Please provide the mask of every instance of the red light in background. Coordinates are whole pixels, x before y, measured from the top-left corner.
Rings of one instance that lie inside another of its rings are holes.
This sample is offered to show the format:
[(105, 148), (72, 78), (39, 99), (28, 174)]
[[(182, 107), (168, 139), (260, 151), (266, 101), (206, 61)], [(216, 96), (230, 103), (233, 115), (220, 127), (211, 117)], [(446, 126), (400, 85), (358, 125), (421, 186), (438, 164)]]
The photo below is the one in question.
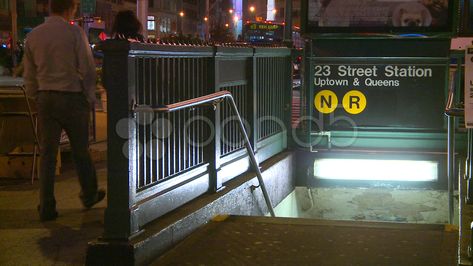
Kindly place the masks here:
[(98, 37), (99, 37), (99, 39), (103, 41), (106, 40), (107, 36), (105, 33), (106, 32), (101, 32)]
[(75, 25), (75, 23), (72, 19), (71, 21), (69, 21), (70, 26), (71, 25)]

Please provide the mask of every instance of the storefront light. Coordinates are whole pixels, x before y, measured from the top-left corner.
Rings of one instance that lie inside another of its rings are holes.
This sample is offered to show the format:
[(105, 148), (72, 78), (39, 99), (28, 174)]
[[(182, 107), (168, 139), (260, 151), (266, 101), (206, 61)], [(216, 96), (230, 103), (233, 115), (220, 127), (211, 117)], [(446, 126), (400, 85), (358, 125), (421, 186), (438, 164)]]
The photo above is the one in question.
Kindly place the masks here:
[(427, 181), (436, 181), (438, 177), (438, 162), (433, 161), (413, 160), (392, 160), (370, 159), (349, 159), (330, 158), (326, 159), (316, 159), (314, 163), (314, 176), (319, 179), (344, 180), (400, 181), (416, 181), (420, 182)]
[(147, 30), (155, 30), (155, 16), (147, 16)]

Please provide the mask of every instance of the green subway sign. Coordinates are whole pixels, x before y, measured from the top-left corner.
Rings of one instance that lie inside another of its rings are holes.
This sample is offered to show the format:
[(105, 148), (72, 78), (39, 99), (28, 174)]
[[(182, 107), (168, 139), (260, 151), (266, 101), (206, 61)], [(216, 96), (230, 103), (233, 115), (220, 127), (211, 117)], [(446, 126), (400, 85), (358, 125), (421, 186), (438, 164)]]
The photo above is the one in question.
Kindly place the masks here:
[(440, 60), (425, 62), (409, 59), (401, 60), (377, 59), (351, 59), (343, 63), (335, 62), (321, 58), (314, 60), (312, 64), (313, 108), (313, 116), (318, 119), (322, 118), (324, 130), (340, 130), (352, 128), (379, 129), (387, 128), (428, 129), (441, 130), (444, 126), (444, 118), (446, 74), (448, 65), (446, 60)]

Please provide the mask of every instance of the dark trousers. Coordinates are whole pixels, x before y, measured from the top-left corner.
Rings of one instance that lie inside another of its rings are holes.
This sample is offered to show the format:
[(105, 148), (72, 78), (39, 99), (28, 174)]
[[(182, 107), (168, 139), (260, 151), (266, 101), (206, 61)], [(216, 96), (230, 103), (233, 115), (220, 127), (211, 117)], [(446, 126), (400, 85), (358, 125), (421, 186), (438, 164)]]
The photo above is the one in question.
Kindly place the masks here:
[(37, 98), (38, 120), (38, 126), (40, 138), (40, 171), (39, 175), (40, 183), (40, 212), (46, 212), (55, 210), (56, 204), (54, 194), (54, 183), (57, 155), (62, 129), (64, 129), (69, 139), (72, 150), (73, 157), (81, 188), (80, 198), (84, 203), (94, 198), (97, 192), (97, 181), (95, 169), (88, 148), (88, 137), (90, 108), (85, 96), (81, 93), (74, 93), (47, 91), (39, 91)]

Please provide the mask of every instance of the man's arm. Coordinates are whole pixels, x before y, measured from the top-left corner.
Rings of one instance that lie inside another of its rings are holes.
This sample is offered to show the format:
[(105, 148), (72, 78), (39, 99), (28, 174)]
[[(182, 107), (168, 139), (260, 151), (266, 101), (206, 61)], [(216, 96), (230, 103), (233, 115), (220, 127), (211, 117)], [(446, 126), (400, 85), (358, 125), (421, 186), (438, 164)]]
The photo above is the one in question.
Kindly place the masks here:
[(27, 40), (26, 42), (23, 59), (24, 69), (23, 75), (24, 81), (25, 86), (28, 97), (35, 98), (37, 93), (38, 88), (38, 84), (36, 76), (37, 75), (36, 66), (34, 62), (34, 58), (29, 45), (29, 44)]
[(87, 38), (84, 31), (79, 28), (80, 35), (77, 43), (76, 50), (79, 65), (78, 68), (79, 74), (82, 79), (82, 81), (84, 92), (87, 98), (92, 107), (95, 103), (96, 99), (95, 93), (96, 89), (96, 74), (95, 63), (92, 54), (92, 52), (89, 46)]

